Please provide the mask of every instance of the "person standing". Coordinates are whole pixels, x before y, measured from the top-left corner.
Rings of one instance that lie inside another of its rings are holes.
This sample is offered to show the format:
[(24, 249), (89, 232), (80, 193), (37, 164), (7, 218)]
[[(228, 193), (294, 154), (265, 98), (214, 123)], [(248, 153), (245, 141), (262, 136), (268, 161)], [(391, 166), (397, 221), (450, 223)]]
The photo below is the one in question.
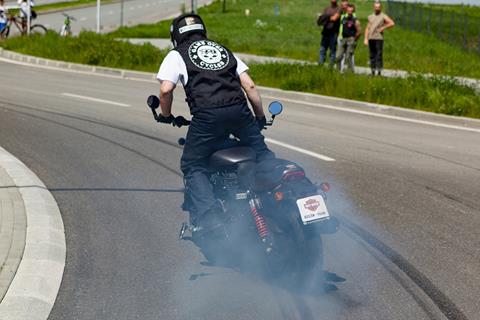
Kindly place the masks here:
[(2, 37), (3, 33), (8, 21), (8, 11), (6, 7), (4, 5), (4, 0), (0, 0), (0, 40)]
[(348, 4), (347, 10), (347, 14), (342, 15), (341, 24), (341, 33), (339, 37), (337, 53), (336, 58), (337, 65), (339, 70), (342, 71), (342, 61), (344, 57), (344, 63), (351, 72), (354, 72), (354, 63), (353, 59), (354, 53), (356, 47), (357, 41), (361, 35), (361, 28), (360, 21), (355, 17), (354, 12), (354, 5)]
[(324, 64), (326, 59), (327, 51), (330, 50), (330, 60), (329, 65), (332, 66), (334, 65), (336, 55), (337, 39), (340, 26), (340, 21), (341, 9), (338, 5), (336, 0), (331, 0), (331, 4), (329, 7), (325, 8), (321, 16), (320, 15), (317, 22), (319, 25), (323, 25), (322, 36), (320, 51), (319, 64), (322, 65)]
[(383, 55), (384, 35), (384, 31), (389, 28), (392, 28), (395, 24), (393, 20), (388, 16), (382, 12), (382, 7), (380, 2), (374, 2), (374, 13), (368, 17), (368, 22), (367, 26), (365, 30), (365, 35), (364, 44), (369, 46), (370, 58), (370, 67), (373, 76), (377, 70), (379, 76), (383, 68)]
[(19, 6), (19, 15), (21, 19), (22, 23), (22, 34), (26, 34), (27, 33), (28, 23), (28, 19), (35, 19), (36, 17), (36, 13), (34, 13), (33, 8), (35, 4), (33, 0), (18, 0), (17, 2)]

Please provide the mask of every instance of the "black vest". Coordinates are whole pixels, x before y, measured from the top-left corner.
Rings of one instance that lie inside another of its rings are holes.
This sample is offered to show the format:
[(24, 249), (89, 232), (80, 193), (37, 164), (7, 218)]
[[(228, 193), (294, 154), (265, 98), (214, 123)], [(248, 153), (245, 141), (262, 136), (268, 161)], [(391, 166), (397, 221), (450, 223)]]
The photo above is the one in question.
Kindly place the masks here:
[(356, 33), (357, 33), (356, 24), (356, 18), (352, 16), (353, 17), (348, 17), (348, 15), (342, 19), (343, 30), (342, 28), (342, 34), (343, 38), (355, 37)]
[(239, 78), (236, 73), (237, 65), (236, 59), (230, 50), (210, 40), (197, 38), (192, 40), (188, 40), (180, 44), (176, 49), (180, 54), (186, 65), (188, 79), (187, 83), (184, 87), (187, 98), (186, 100), (190, 108), (192, 114), (206, 108), (217, 108), (231, 105), (237, 103), (245, 102), (246, 98), (242, 90)]

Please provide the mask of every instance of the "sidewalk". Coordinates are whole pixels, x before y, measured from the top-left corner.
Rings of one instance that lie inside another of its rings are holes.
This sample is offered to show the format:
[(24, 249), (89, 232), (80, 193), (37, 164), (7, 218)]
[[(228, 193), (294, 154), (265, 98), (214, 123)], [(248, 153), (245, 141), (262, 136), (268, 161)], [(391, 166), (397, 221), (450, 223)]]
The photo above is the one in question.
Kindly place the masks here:
[(53, 306), (59, 289), (63, 274), (66, 254), (65, 237), (63, 223), (56, 201), (46, 187), (32, 171), (18, 159), (0, 146), (0, 319), (11, 320), (46, 320)]
[[(267, 63), (299, 63), (316, 65), (316, 62), (286, 58), (271, 57), (254, 55), (253, 54), (235, 53), (239, 58), (246, 62)], [(136, 44), (150, 43), (160, 49), (167, 49), (172, 47), (170, 39), (152, 39), (132, 38), (130, 39), (122, 39)], [(414, 73), (401, 70), (392, 70), (386, 69), (382, 71), (382, 76), (387, 77), (397, 77), (404, 78)], [(462, 84), (473, 87), (480, 91), (480, 80), (476, 79), (461, 77), (453, 77)], [(369, 75), (371, 72), (370, 68), (366, 67), (355, 67), (355, 73), (360, 74), (365, 74)], [(428, 77), (436, 76), (433, 74), (423, 74)]]
[(14, 277), (19, 265), (25, 247), (26, 225), (26, 214), (24, 204), (20, 193), (18, 189), (11, 178), (7, 173), (0, 162), (0, 302), (5, 295), (10, 284)]

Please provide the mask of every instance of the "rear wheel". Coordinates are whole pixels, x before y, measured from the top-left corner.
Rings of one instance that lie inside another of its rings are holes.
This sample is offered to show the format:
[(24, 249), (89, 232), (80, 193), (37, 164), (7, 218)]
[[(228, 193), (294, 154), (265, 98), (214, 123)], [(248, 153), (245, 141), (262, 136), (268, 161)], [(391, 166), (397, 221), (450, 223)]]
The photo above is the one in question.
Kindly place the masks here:
[(274, 244), (273, 251), (267, 257), (268, 269), (279, 279), (286, 280), (289, 287), (295, 286), (303, 290), (307, 283), (313, 286), (321, 286), (323, 283), (323, 246), (321, 237), (308, 233), (298, 218), (299, 216), (296, 211), (292, 211), (289, 215), (289, 219), (284, 221), (284, 225), (281, 226), (271, 219), (267, 221), (273, 235)]
[(323, 255), (323, 243), (320, 236), (308, 233), (304, 228), (304, 227), (297, 218), (293, 226), (297, 248), (297, 254), (296, 275), (298, 280), (304, 285), (308, 283), (322, 285), (324, 272), (323, 271), (324, 260)]
[(30, 30), (31, 30), (31, 34), (40, 35), (45, 35), (47, 33), (47, 29), (42, 25), (38, 24), (34, 25), (33, 25)]

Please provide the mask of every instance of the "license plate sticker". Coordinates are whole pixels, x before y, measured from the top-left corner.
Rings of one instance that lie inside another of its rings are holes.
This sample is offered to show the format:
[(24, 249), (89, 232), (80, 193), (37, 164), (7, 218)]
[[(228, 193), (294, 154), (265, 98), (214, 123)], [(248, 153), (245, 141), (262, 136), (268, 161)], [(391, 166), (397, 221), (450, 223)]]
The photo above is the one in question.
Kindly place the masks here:
[(324, 200), (321, 195), (316, 195), (296, 200), (296, 202), (299, 209), (300, 215), (302, 220), (304, 224), (307, 224), (321, 219), (328, 218), (329, 214)]

